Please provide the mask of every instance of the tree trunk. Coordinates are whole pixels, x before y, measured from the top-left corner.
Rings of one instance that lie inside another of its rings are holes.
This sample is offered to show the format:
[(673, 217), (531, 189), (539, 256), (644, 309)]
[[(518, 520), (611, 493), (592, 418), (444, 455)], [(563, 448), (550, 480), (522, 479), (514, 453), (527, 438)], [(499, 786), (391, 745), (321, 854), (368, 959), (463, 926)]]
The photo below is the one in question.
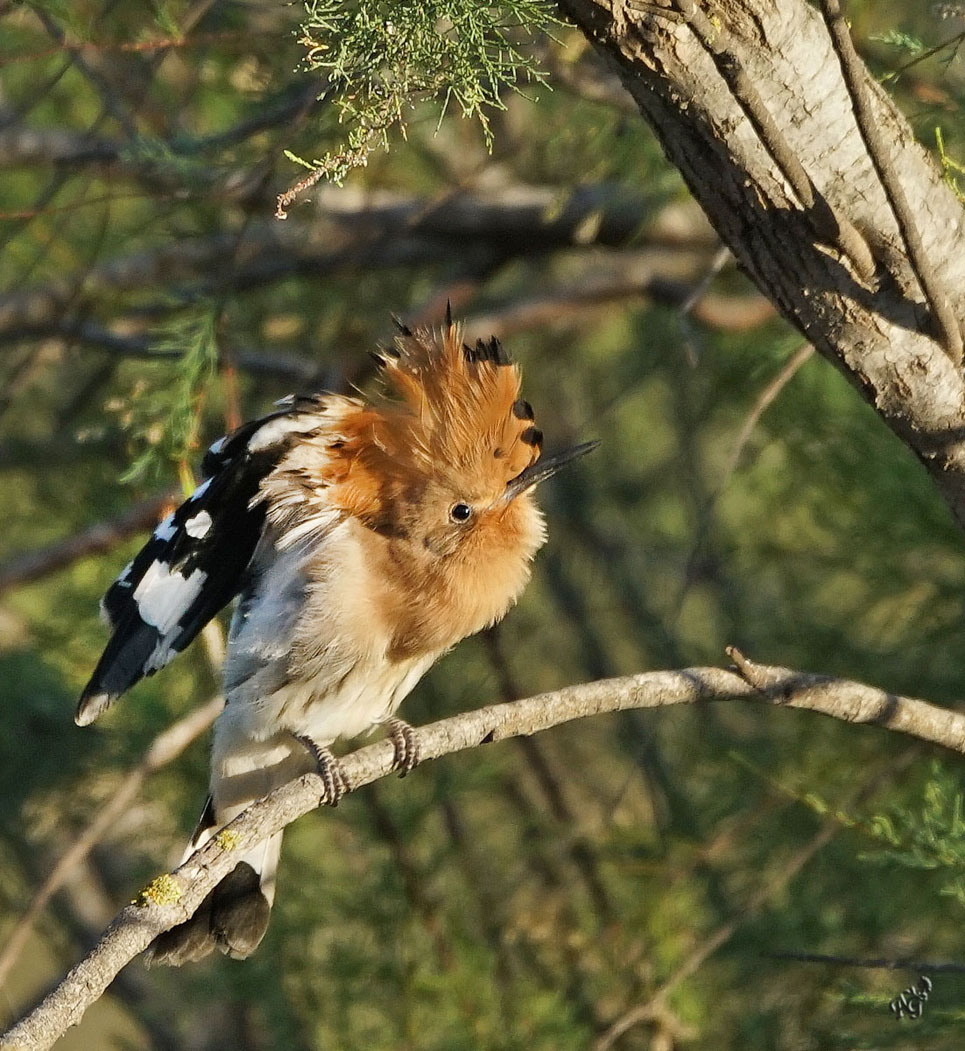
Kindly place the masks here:
[[(703, 40), (675, 11), (614, 0), (560, 0), (560, 8), (617, 69), (622, 80), (710, 220), (746, 272), (789, 321), (850, 379), (888, 424), (920, 458), (961, 525), (965, 526), (965, 378), (938, 340), (938, 327), (921, 291), (888, 202), (860, 134), (838, 59), (820, 14), (802, 0), (697, 0), (715, 35)], [(965, 271), (962, 205), (889, 97), (862, 67), (861, 73), (871, 90), (875, 120), (891, 151), (891, 163), (911, 204), (924, 246), (957, 319), (961, 317)], [(864, 236), (877, 266), (873, 278), (863, 281), (841, 249), (820, 239), (814, 208), (804, 208), (730, 86), (734, 78), (724, 76), (728, 59), (743, 69), (784, 139), (825, 201)]]

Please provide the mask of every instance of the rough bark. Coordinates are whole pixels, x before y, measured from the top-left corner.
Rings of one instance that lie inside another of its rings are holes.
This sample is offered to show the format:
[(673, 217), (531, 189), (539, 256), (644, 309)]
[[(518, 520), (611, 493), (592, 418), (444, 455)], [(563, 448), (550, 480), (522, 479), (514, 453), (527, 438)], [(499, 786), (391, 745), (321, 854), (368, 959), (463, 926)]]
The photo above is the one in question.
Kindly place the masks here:
[[(918, 455), (961, 525), (965, 523), (965, 379), (938, 341), (938, 330), (907, 257), (903, 241), (858, 128), (839, 62), (820, 14), (802, 0), (706, 0), (698, 6), (725, 39), (730, 58), (743, 68), (787, 143), (822, 196), (838, 216), (861, 232), (878, 266), (873, 280), (863, 282), (839, 248), (820, 242), (816, 217), (803, 207), (721, 72), (721, 64), (675, 8), (628, 4), (620, 0), (561, 0), (559, 7), (609, 60), (710, 220), (751, 278), (787, 319), (854, 383), (894, 432)], [(962, 315), (965, 266), (962, 207), (892, 101), (865, 70), (875, 122), (892, 149), (890, 161), (916, 216), (921, 239), (957, 319)]]

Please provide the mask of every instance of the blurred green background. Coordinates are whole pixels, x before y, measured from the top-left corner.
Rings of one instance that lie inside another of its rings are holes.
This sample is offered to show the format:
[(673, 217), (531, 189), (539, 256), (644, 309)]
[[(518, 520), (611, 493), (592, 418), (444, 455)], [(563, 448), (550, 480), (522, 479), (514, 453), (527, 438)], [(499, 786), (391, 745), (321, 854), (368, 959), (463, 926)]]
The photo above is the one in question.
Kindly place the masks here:
[[(370, 384), (368, 351), (391, 336), (390, 310), (410, 321), (439, 322), (448, 297), (473, 338), (498, 333), (518, 360), (549, 449), (596, 436), (602, 447), (541, 492), (551, 532), (528, 591), (497, 633), (464, 642), (427, 676), (403, 709), (412, 723), (569, 683), (651, 669), (722, 663), (727, 643), (764, 662), (833, 673), (953, 705), (965, 695), (962, 537), (919, 465), (836, 371), (803, 347), (725, 256), (645, 125), (576, 33), (564, 26), (520, 46), (549, 77), (491, 110), (492, 153), (478, 124), (427, 104), (411, 110), (407, 133), (336, 187), (316, 187), (274, 220), (275, 195), (306, 174), (283, 153), (316, 158), (345, 134), (299, 44), (300, 6), (226, 0), (0, 3), (0, 951), (53, 864), (115, 792), (158, 732), (218, 691), (217, 671), (201, 642), (89, 730), (74, 727), (71, 710), (106, 640), (96, 601), (149, 529), (160, 495), (186, 484), (203, 445), (290, 391)], [(134, 963), (61, 1046), (68, 1049), (576, 1049), (957, 1047), (965, 1000), (963, 976), (939, 975), (922, 1020), (897, 1023), (887, 1005), (916, 974), (773, 960), (775, 950), (962, 961), (964, 833), (955, 815), (961, 764), (900, 737), (803, 713), (734, 704), (604, 717), (427, 765), (405, 780), (388, 779), (289, 829), (273, 923), (259, 953), (245, 964), (219, 959), (171, 973)], [(0, 989), (0, 1023), (9, 1023), (90, 945), (115, 911), (179, 856), (206, 794), (204, 736), (152, 776), (42, 914)], [(965, 156), (963, 67), (954, 45), (923, 55), (965, 28), (958, 8), (900, 0), (847, 4), (860, 49), (880, 76), (924, 58), (888, 82), (927, 147), (941, 130), (949, 179)]]

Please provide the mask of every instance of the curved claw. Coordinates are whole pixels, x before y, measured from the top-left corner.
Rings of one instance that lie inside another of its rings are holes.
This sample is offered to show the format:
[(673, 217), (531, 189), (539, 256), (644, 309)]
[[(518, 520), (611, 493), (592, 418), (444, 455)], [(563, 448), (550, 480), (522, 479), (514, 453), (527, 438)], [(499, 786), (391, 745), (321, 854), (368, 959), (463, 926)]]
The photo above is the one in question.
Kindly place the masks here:
[(335, 807), (351, 786), (344, 772), (340, 761), (327, 746), (322, 746), (306, 735), (294, 734), (292, 735), (309, 751), (316, 763), (317, 771), (323, 782), (324, 790), (322, 803)]
[(400, 771), (400, 776), (404, 777), (413, 770), (420, 760), (420, 749), (412, 726), (403, 720), (393, 717), (386, 724), (388, 737), (392, 742), (394, 750), (393, 769)]

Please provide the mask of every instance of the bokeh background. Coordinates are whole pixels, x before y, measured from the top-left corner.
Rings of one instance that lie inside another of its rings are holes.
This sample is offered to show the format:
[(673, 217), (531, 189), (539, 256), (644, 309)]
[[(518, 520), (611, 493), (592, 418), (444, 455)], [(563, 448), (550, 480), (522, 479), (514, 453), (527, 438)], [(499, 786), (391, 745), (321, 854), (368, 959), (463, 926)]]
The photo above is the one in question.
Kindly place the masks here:
[[(336, 185), (319, 184), (274, 219), (275, 196), (307, 173), (284, 153), (311, 158), (336, 148), (346, 133), (301, 40), (302, 6), (232, 0), (50, 0), (0, 4), (0, 979), (0, 1023), (10, 1023), (89, 947), (117, 909), (178, 858), (206, 794), (206, 734), (152, 769), (26, 933), (20, 923), (55, 864), (137, 773), (154, 738), (218, 692), (216, 631), (87, 730), (73, 726), (72, 709), (106, 639), (96, 602), (169, 501), (190, 484), (203, 446), (290, 391), (371, 385), (370, 349), (391, 338), (390, 310), (412, 323), (439, 323), (449, 298), (472, 338), (497, 334), (519, 361), (549, 449), (595, 436), (601, 448), (541, 490), (551, 534), (526, 595), (499, 630), (463, 643), (427, 676), (403, 709), (413, 723), (566, 684), (651, 669), (722, 663), (727, 643), (764, 662), (841, 675), (956, 706), (965, 695), (964, 538), (915, 460), (832, 367), (813, 354), (734, 267), (627, 98), (577, 33), (560, 24), (519, 46), (548, 80), (499, 91), (489, 130), (428, 102), (407, 112), (408, 130)], [(917, 974), (774, 959), (779, 951), (965, 961), (961, 762), (876, 728), (845, 726), (809, 713), (724, 704), (599, 718), (428, 765), (405, 780), (385, 780), (290, 828), (272, 928), (257, 955), (245, 963), (217, 959), (176, 972), (131, 966), (62, 1045), (65, 1049), (577, 1049), (959, 1047), (965, 979), (938, 973), (923, 1019), (898, 1023), (887, 1005)], [(962, 10), (952, 4), (849, 2), (857, 44), (954, 182), (965, 159)]]

